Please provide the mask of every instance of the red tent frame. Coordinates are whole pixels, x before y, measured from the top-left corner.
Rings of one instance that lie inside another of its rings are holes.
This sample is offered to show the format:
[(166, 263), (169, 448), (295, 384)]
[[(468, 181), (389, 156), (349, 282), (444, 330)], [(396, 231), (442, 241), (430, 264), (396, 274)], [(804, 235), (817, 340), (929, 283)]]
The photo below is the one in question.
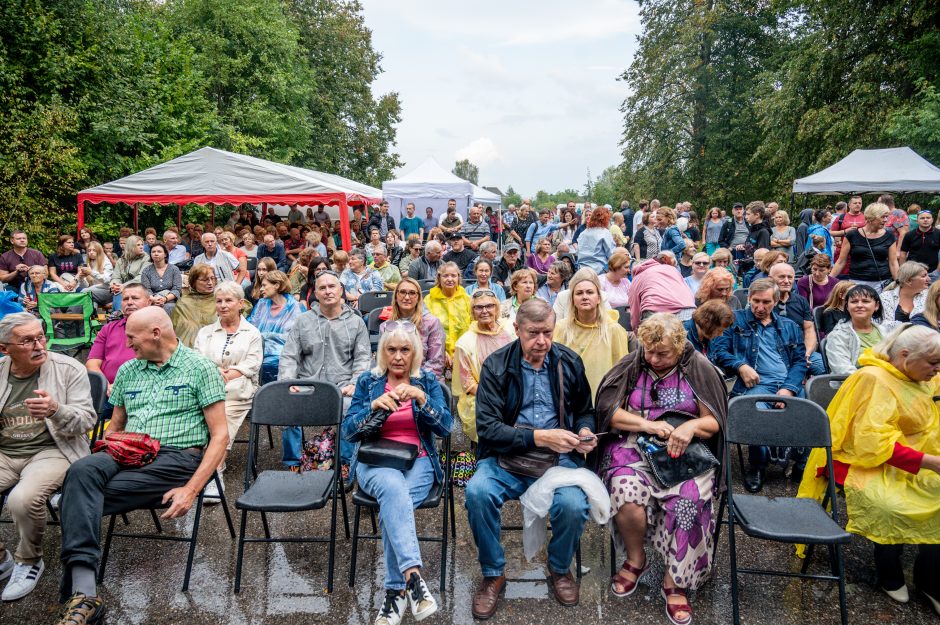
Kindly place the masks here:
[(177, 221), (178, 227), (182, 228), (182, 205), (191, 203), (200, 205), (217, 204), (230, 204), (238, 206), (244, 203), (261, 204), (273, 203), (291, 205), (311, 205), (322, 204), (339, 206), (342, 248), (348, 252), (351, 248), (349, 209), (350, 205), (379, 203), (381, 198), (366, 197), (358, 194), (332, 193), (310, 194), (246, 194), (238, 195), (216, 194), (210, 195), (130, 194), (80, 193), (77, 197), (77, 227), (80, 231), (85, 221), (85, 202), (95, 205), (106, 203), (112, 204), (127, 203), (134, 206), (134, 229), (137, 230), (137, 203), (178, 204)]

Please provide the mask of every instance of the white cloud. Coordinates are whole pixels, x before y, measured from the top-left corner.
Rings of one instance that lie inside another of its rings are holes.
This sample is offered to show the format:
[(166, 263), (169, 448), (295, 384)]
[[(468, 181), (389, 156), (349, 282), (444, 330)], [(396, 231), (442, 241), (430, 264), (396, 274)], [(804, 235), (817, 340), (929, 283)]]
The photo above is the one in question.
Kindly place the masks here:
[(484, 166), (502, 160), (502, 158), (494, 142), (488, 137), (481, 137), (474, 140), (457, 150), (454, 155), (456, 160), (460, 160), (467, 159), (478, 166)]
[(461, 55), (464, 67), (486, 81), (513, 84), (514, 78), (497, 55), (478, 53), (462, 45), (461, 50)]

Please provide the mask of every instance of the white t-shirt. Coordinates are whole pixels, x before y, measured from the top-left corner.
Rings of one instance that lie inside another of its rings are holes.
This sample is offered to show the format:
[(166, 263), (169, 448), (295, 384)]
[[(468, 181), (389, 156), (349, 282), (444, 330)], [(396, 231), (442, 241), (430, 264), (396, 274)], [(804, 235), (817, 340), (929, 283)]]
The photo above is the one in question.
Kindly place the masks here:
[(635, 212), (633, 219), (633, 232), (635, 233), (641, 227), (644, 214), (644, 212), (640, 210)]

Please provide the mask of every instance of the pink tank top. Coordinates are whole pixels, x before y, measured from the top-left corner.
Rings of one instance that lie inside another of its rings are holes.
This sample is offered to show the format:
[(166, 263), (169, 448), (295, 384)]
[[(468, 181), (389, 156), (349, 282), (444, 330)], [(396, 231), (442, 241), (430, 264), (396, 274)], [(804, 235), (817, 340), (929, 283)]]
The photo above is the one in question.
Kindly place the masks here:
[[(390, 415), (384, 424), (380, 432), (380, 437), (408, 444), (416, 445), (419, 449), (419, 457), (425, 456), (426, 452), (422, 448), (412, 408), (412, 402), (409, 400), (400, 404), (398, 409)], [(392, 388), (386, 383), (385, 392), (389, 392)]]

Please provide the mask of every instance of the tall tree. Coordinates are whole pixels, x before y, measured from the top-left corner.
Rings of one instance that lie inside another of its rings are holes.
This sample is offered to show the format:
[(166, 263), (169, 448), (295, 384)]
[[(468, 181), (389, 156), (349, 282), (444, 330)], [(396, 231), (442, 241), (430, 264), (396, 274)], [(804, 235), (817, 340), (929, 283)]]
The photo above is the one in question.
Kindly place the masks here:
[(474, 184), (478, 184), (479, 168), (468, 159), (464, 159), (456, 162), (454, 167), (452, 173), (461, 178), (469, 181)]

